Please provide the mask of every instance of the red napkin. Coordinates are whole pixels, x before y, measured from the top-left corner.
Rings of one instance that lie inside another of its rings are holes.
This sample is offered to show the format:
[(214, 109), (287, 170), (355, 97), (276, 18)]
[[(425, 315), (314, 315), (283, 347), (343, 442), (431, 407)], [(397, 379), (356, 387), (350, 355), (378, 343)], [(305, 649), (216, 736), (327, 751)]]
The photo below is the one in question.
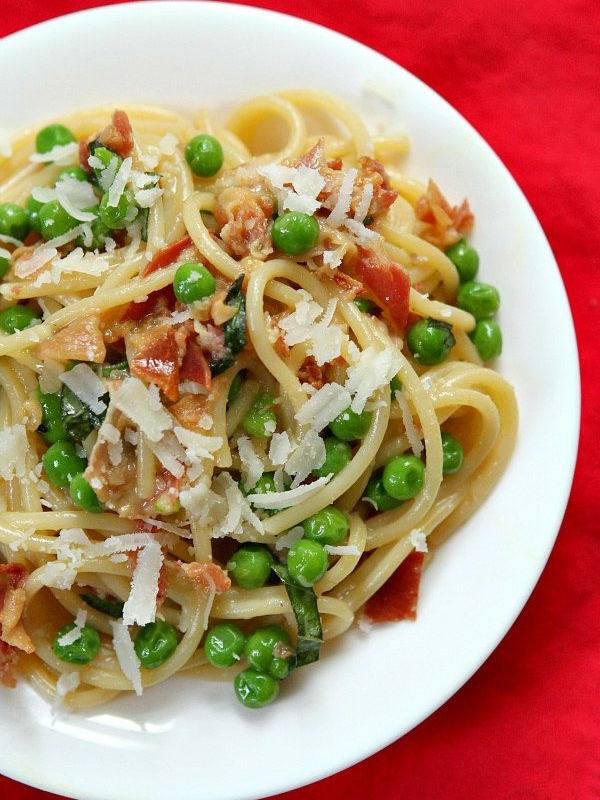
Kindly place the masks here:
[[(390, 57), (428, 83), (468, 119), (497, 152), (530, 200), (556, 255), (573, 311), (579, 343), (583, 390), (581, 445), (571, 498), (555, 549), (531, 599), (506, 638), (466, 686), (420, 726), (389, 747), (361, 763), (316, 784), (281, 795), (286, 800), (330, 800), (398, 798), (405, 800), (566, 800), (598, 800), (600, 796), (600, 593), (597, 588), (600, 565), (598, 502), (600, 495), (600, 329), (598, 272), (600, 248), (599, 197), (600, 155), (600, 4), (595, 0), (503, 0), (491, 4), (477, 0), (450, 3), (439, 0), (340, 0), (293, 2), (289, 0), (271, 0), (260, 5), (306, 18), (349, 35)], [(2, 0), (0, 34), (6, 34), (47, 18), (101, 3), (53, 0)], [(49, 800), (51, 796), (0, 777), (0, 797), (6, 800)], [(548, 320), (548, 347), (552, 347), (552, 320)]]

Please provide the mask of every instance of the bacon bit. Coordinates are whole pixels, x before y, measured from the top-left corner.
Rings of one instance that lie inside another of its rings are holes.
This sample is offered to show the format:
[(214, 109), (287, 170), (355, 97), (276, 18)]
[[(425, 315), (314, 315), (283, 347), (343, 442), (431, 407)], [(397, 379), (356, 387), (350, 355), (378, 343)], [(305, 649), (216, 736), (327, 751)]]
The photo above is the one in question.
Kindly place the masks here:
[(391, 206), (398, 196), (398, 191), (391, 188), (389, 177), (382, 164), (377, 160), (368, 156), (364, 156), (359, 159), (358, 175), (355, 184), (355, 191), (359, 188), (359, 197), (361, 197), (366, 183), (369, 182), (373, 185), (373, 195), (367, 215), (375, 219), (383, 214)]
[(83, 140), (79, 142), (79, 163), (82, 168), (87, 172), (91, 174), (93, 171), (89, 164), (89, 159), (91, 154), (89, 148), (89, 141)]
[(110, 403), (104, 423), (112, 424), (119, 431), (123, 449), (121, 457), (118, 464), (113, 464), (110, 458), (108, 442), (99, 437), (93, 447), (89, 456), (88, 465), (84, 473), (86, 479), (93, 487), (100, 501), (108, 508), (117, 512), (121, 517), (130, 518), (135, 516), (139, 511), (139, 503), (136, 491), (136, 471), (137, 467), (135, 447), (122, 436), (128, 423), (125, 415)]
[(218, 594), (224, 592), (230, 589), (231, 585), (231, 580), (223, 569), (218, 565), (213, 562), (193, 562), (189, 563), (179, 562), (182, 573), (189, 580), (197, 587), (209, 591), (215, 590)]
[(17, 649), (0, 640), (0, 684), (8, 688), (15, 688), (17, 683), (16, 676), (16, 671), (20, 654)]
[(129, 118), (125, 112), (117, 109), (113, 114), (111, 123), (104, 128), (102, 132), (98, 135), (97, 140), (100, 144), (123, 158), (128, 157), (132, 153), (134, 144), (133, 133)]
[(250, 255), (263, 261), (272, 251), (270, 225), (273, 212), (273, 201), (270, 195), (260, 193), (243, 186), (229, 186), (218, 195), (214, 216), (220, 228), (220, 237), (232, 254), (241, 257)]
[(418, 597), (423, 565), (424, 553), (412, 551), (385, 583), (365, 604), (364, 613), (373, 623), (416, 619)]
[(285, 360), (289, 358), (291, 351), (290, 347), (286, 344), (282, 336), (279, 335), (273, 346), (275, 351), (281, 358)]
[(323, 372), (313, 356), (308, 356), (301, 366), (298, 372), (298, 378), (301, 383), (307, 383), (314, 387), (317, 390), (323, 388), (325, 381), (324, 382)]
[[(159, 329), (154, 327), (151, 332), (151, 343), (128, 358), (131, 373), (146, 383), (154, 383), (160, 388), (168, 399), (175, 401), (179, 398), (179, 352), (173, 328), (165, 325)], [(127, 346), (128, 352), (135, 349), (135, 337), (133, 333), (128, 337)], [(142, 335), (147, 340), (147, 334), (145, 330)]]
[(207, 395), (190, 394), (184, 394), (178, 402), (169, 407), (169, 411), (179, 423), (183, 427), (189, 430), (198, 431), (200, 421), (204, 414), (210, 413), (211, 407), (209, 399)]
[(179, 371), (179, 376), (180, 380), (185, 380), (192, 381), (210, 389), (212, 381), (212, 377), (209, 365), (205, 357), (201, 348), (194, 339), (189, 339), (187, 345)]
[(166, 246), (157, 252), (140, 273), (141, 277), (145, 277), (176, 262), (185, 250), (192, 246), (192, 241), (191, 236), (187, 235), (182, 238)]
[(410, 278), (407, 272), (401, 266), (390, 260), (384, 252), (378, 253), (371, 249), (358, 247), (358, 260), (356, 264), (356, 273), (366, 287), (374, 296), (377, 302), (389, 316), (391, 322), (398, 332), (403, 333), (406, 327), (409, 311)]
[(27, 595), (23, 586), (29, 574), (27, 569), (20, 563), (0, 564), (0, 640), (10, 646), (31, 654), (35, 649), (32, 641), (22, 624), (21, 618), (26, 605)]
[(337, 157), (327, 161), (327, 167), (333, 170), (341, 170), (343, 166), (343, 161), (341, 157)]
[(359, 281), (351, 277), (343, 271), (336, 270), (330, 275), (333, 282), (343, 290), (347, 294), (349, 299), (352, 299), (365, 293), (364, 285)]
[(53, 359), (57, 361), (65, 361), (69, 360), (86, 361), (96, 363), (104, 363), (106, 356), (106, 349), (98, 317), (94, 315), (73, 322), (64, 327), (48, 339), (35, 346), (35, 354), (41, 359)]
[(453, 244), (469, 232), (473, 228), (474, 218), (467, 200), (463, 200), (460, 206), (451, 206), (434, 181), (430, 180), (425, 194), (418, 199), (415, 210), (417, 218), (423, 225), (419, 235), (424, 239), (443, 250)]
[(138, 321), (151, 314), (155, 314), (160, 311), (170, 311), (174, 309), (176, 300), (172, 285), (168, 285), (154, 292), (150, 293), (146, 299), (140, 302), (132, 302), (126, 307), (121, 317), (121, 321)]

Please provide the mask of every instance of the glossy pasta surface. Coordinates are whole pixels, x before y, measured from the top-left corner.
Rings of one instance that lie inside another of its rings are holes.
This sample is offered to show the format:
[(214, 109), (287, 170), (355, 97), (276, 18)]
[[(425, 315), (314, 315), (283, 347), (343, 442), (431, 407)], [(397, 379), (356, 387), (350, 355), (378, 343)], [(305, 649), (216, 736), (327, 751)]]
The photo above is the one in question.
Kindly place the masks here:
[[(206, 678), (234, 675), (248, 668), (246, 647), (224, 671), (203, 645), (217, 624), (235, 625), (247, 643), (257, 630), (274, 625), (288, 633), (291, 644), (274, 645), (275, 656), (293, 669), (318, 658), (320, 643), (335, 638), (362, 620), (412, 618), (421, 567), (486, 498), (509, 461), (518, 426), (515, 395), (473, 333), (496, 312), (456, 301), (467, 282), (450, 254), (471, 232), (475, 220), (468, 203), (403, 173), (406, 139), (373, 135), (351, 108), (332, 96), (300, 90), (249, 100), (223, 121), (204, 111), (188, 118), (159, 108), (96, 109), (57, 121), (72, 131), (74, 142), (36, 156), (36, 130), (22, 133), (0, 166), (0, 204), (29, 208), (30, 228), (22, 239), (2, 233), (0, 256), (8, 264), (0, 289), (0, 315), (16, 306), (28, 309), (33, 319), (0, 335), (0, 550), (0, 675), (8, 686), (23, 673), (50, 700), (81, 709), (102, 703), (125, 691), (142, 691), (184, 669)], [(176, 645), (145, 664), (140, 642), (166, 622)], [(249, 580), (238, 563), (249, 543), (261, 545), (270, 565), (261, 579)], [(100, 647), (85, 664), (64, 659), (64, 650), (82, 641), (87, 627), (99, 632)], [(223, 154), (199, 174), (186, 146), (199, 136)], [(65, 230), (39, 229), (54, 202), (70, 217)], [(412, 579), (382, 608), (382, 597), (402, 568)], [(458, 443), (460, 458), (449, 464), (446, 441)], [(84, 170), (83, 180), (62, 173), (76, 163)], [(319, 526), (323, 509), (329, 513), (325, 534)], [(417, 484), (399, 470), (410, 464)], [(425, 323), (430, 346), (418, 335)]]

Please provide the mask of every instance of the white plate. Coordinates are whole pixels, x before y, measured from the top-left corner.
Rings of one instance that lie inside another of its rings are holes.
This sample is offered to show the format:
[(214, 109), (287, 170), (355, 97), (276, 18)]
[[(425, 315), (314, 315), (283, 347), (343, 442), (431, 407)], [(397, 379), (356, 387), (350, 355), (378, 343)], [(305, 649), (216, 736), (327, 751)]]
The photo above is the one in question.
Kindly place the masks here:
[(467, 195), (478, 219), (473, 241), (482, 258), (481, 276), (500, 287), (505, 345), (500, 367), (516, 387), (521, 413), (520, 439), (509, 469), (488, 502), (436, 557), (424, 577), (418, 622), (382, 626), (367, 634), (350, 634), (317, 664), (296, 673), (276, 704), (260, 712), (243, 709), (233, 698), (231, 686), (178, 679), (139, 698), (116, 701), (103, 710), (53, 721), (50, 711), (26, 684), (0, 694), (0, 770), (19, 781), (82, 800), (197, 800), (255, 798), (301, 786), (357, 762), (401, 736), (435, 710), (470, 677), (505, 634), (529, 596), (545, 564), (560, 525), (570, 487), (576, 451), (579, 417), (578, 365), (572, 323), (558, 269), (537, 220), (506, 169), (471, 127), (430, 89), (389, 60), (333, 32), (296, 19), (246, 7), (216, 3), (144, 2), (83, 12), (38, 26), (0, 41), (0, 74), (12, 76), (0, 88), (3, 126), (15, 130), (80, 106), (137, 101), (192, 109), (200, 105), (225, 109), (245, 98), (279, 89), (301, 86), (322, 88), (347, 98), (376, 124), (408, 132), (414, 143), (407, 171), (423, 179), (432, 176), (453, 201)]

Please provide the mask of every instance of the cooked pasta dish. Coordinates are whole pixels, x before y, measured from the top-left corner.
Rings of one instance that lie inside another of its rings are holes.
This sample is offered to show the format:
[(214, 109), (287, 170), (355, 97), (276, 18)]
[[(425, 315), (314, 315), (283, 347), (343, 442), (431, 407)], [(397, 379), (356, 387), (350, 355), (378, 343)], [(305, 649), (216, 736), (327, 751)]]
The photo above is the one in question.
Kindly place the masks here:
[(421, 181), (403, 171), (409, 141), (404, 136), (374, 135), (353, 109), (337, 98), (310, 90), (293, 90), (245, 101), (224, 120), (205, 111), (188, 116), (155, 107), (95, 108), (46, 122), (15, 137), (0, 164), (0, 677), (7, 687), (23, 676), (56, 707), (88, 708), (186, 673), (190, 679), (228, 677), (241, 704), (256, 709), (271, 703), (294, 670), (327, 656), (321, 645), (358, 625), (415, 618), (421, 574), (438, 546), (479, 507), (504, 471), (515, 441), (518, 413), (512, 387), (492, 366), (502, 349), (498, 290), (479, 276), (479, 254), (469, 242), (475, 218), (466, 198), (447, 198), (432, 176)]

